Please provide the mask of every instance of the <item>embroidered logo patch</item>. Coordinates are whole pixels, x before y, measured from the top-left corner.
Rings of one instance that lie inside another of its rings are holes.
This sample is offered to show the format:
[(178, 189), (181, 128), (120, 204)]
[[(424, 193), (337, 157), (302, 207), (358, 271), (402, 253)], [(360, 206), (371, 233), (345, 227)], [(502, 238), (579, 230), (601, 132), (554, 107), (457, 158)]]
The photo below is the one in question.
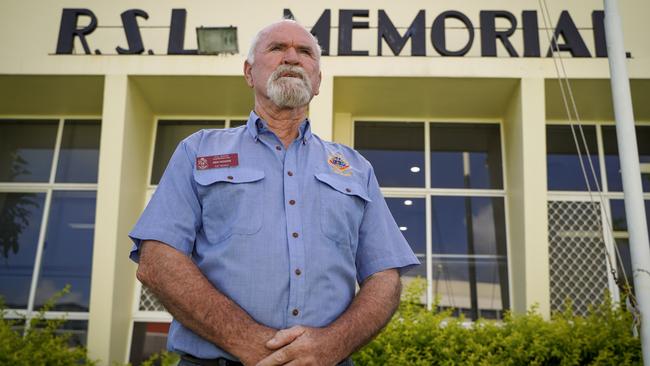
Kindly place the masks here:
[(217, 168), (233, 167), (238, 166), (238, 153), (233, 153), (231, 154), (227, 154), (210, 156), (196, 157), (196, 170), (203, 170)]
[(350, 165), (345, 158), (341, 153), (330, 153), (328, 157), (328, 163), (332, 168), (334, 172), (341, 175), (348, 176), (352, 175), (352, 172), (350, 168)]

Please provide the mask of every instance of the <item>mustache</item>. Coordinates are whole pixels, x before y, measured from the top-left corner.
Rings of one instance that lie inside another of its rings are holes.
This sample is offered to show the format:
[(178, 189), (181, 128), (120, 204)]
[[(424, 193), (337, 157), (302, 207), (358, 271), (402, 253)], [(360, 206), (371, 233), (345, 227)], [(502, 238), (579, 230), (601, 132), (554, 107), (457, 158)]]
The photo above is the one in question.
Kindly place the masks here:
[(305, 71), (302, 67), (298, 66), (288, 65), (279, 65), (276, 69), (271, 76), (271, 80), (277, 80), (282, 77), (297, 77), (302, 80), (306, 80), (307, 76)]

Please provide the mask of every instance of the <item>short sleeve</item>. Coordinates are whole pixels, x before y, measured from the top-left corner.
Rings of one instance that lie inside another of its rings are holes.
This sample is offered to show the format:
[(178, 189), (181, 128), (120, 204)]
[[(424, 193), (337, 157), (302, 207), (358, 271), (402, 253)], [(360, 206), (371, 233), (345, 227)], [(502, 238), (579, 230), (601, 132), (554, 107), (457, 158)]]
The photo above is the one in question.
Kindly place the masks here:
[(193, 157), (188, 153), (187, 139), (179, 144), (173, 154), (154, 194), (129, 235), (134, 244), (130, 253), (130, 257), (134, 262), (139, 262), (139, 250), (143, 240), (154, 240), (162, 242), (174, 248), (187, 255), (193, 250), (196, 234), (201, 226), (201, 208), (193, 175)]
[(395, 268), (402, 274), (420, 263), (399, 229), (392, 215), (380, 190), (378, 182), (372, 169), (370, 169), (368, 184), (368, 191), (371, 201), (366, 204), (359, 234), (359, 243), (356, 256), (357, 276), (360, 284), (372, 274), (385, 270)]

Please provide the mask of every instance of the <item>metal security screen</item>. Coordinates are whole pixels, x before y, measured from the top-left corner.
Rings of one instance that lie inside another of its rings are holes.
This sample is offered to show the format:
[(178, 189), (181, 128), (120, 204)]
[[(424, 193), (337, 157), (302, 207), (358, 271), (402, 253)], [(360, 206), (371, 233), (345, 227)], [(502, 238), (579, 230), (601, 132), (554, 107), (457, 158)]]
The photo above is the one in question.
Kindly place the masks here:
[(552, 311), (558, 311), (562, 310), (567, 299), (572, 300), (574, 312), (578, 314), (586, 314), (589, 305), (600, 304), (603, 299), (603, 293), (608, 288), (606, 258), (606, 250), (603, 240), (601, 229), (601, 211), (600, 204), (582, 201), (549, 201), (548, 206), (551, 307)]
[(141, 290), (139, 306), (139, 311), (166, 311), (162, 304), (158, 300), (152, 292), (146, 287), (142, 286)]

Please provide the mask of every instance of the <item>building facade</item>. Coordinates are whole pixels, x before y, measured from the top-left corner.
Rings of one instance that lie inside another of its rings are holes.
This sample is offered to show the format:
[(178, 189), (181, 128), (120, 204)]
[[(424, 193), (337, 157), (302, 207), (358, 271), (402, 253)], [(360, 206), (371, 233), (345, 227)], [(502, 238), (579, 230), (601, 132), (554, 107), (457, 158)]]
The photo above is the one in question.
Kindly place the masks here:
[[(323, 138), (353, 146), (371, 162), (393, 215), (422, 264), (404, 277), (406, 282), (419, 275), (428, 282), (422, 302), (430, 307), (453, 308), (469, 317), (499, 319), (507, 309), (521, 314), (535, 305), (546, 318), (570, 297), (578, 313), (601, 300), (605, 289), (617, 297), (619, 291), (609, 270), (614, 265), (620, 277), (629, 272), (629, 253), (610, 89), (601, 1), (532, 1), (394, 2), (382, 1), (342, 2), (254, 1), (244, 4), (208, 2), (6, 1), (2, 3), (0, 42), (0, 289), (9, 317), (29, 317), (59, 290), (70, 284), (70, 289), (46, 316), (67, 316), (65, 331), (73, 332), (75, 341), (88, 346), (91, 356), (106, 363), (138, 361), (163, 346), (171, 317), (135, 277), (136, 266), (127, 258), (131, 243), (127, 235), (154, 190), (177, 142), (200, 128), (232, 128), (244, 124), (254, 99), (242, 76), (243, 63), (252, 37), (262, 25), (292, 16), (314, 32), (323, 48), (321, 90), (309, 108), (313, 131)], [(650, 211), (650, 45), (646, 39), (649, 4), (638, 0), (620, 2), (647, 211)], [(212, 56), (197, 44), (197, 27), (236, 27), (236, 51)], [(554, 58), (549, 52), (554, 36), (560, 52)], [(622, 264), (610, 264), (607, 257), (614, 257), (618, 247)]]

